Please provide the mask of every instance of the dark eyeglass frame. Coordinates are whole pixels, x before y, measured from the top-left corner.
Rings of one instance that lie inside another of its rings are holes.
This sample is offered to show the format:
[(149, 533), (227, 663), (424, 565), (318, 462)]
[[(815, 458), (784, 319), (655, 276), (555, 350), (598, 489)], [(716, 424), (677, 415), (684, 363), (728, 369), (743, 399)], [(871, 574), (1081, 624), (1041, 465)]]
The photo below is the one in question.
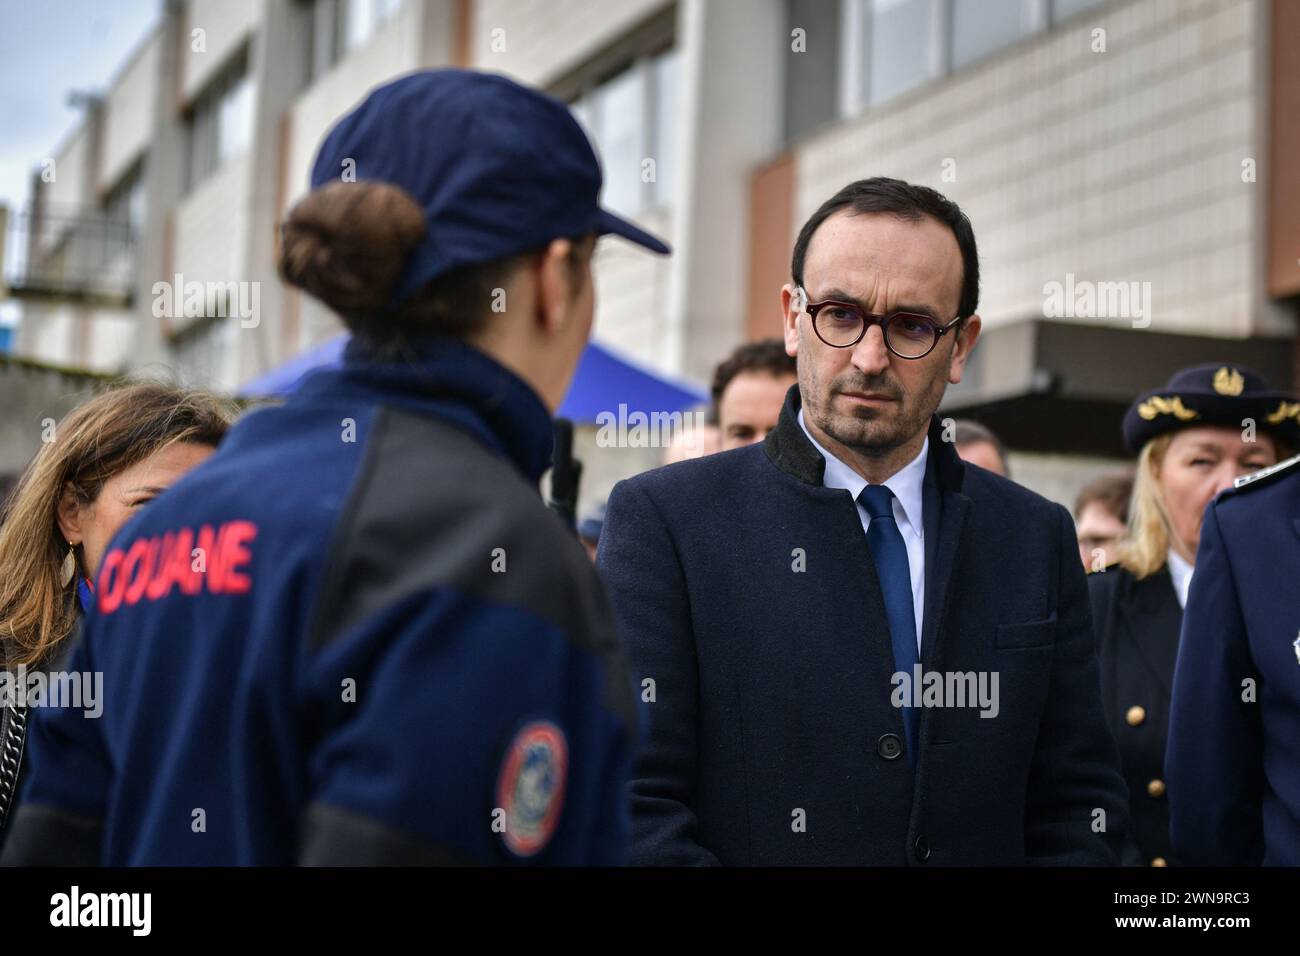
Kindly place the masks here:
[[(944, 326), (928, 315), (903, 311), (898, 311), (885, 315), (870, 313), (855, 304), (838, 300), (828, 299), (813, 303), (802, 286), (795, 286), (799, 309), (809, 314), (813, 329), (820, 341), (832, 348), (851, 348), (859, 344), (873, 324), (880, 324), (884, 344), (891, 353), (907, 360), (916, 360), (926, 357), (938, 344), (943, 335), (952, 329), (961, 319), (960, 314)], [(929, 326), (933, 334), (932, 342), (921, 355), (905, 355), (891, 345), (888, 331), (890, 324), (901, 317), (919, 321)], [(817, 318), (818, 312), (829, 306), (834, 306), (853, 313), (858, 317), (862, 330), (852, 342), (840, 345), (827, 341), (818, 327)]]

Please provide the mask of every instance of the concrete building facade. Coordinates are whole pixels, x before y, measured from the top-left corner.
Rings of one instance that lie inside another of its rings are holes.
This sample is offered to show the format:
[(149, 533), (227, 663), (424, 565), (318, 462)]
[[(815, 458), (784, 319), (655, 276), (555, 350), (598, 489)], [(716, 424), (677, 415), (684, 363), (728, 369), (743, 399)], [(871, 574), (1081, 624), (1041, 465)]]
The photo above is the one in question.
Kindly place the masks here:
[[(456, 66), (502, 71), (572, 102), (606, 162), (606, 202), (674, 243), (675, 256), (664, 261), (611, 239), (598, 250), (596, 337), (631, 359), (666, 374), (707, 382), (714, 364), (743, 339), (779, 334), (779, 296), (796, 230), (822, 201), (852, 179), (885, 174), (933, 186), (963, 205), (980, 240), (985, 338), (943, 411), (982, 419), (1009, 441), (1019, 478), (1060, 500), (1119, 454), (1118, 414), (1133, 395), (1188, 363), (1221, 359), (1253, 364), (1279, 385), (1297, 384), (1296, 304), (1300, 291), (1300, 179), (1292, 159), (1300, 145), (1300, 5), (1275, 0), (660, 0), (168, 0), (164, 17), (53, 156), (57, 177), (36, 180), (28, 286), (50, 285), (71, 245), (51, 218), (55, 209), (79, 211), (69, 222), (127, 218), (129, 259), (90, 265), (117, 300), (81, 287), (69, 302), (28, 295), (15, 351), (24, 358), (103, 371), (172, 370), (181, 380), (229, 390), (338, 333), (339, 322), (317, 303), (279, 285), (273, 266), (279, 219), (305, 193), (311, 157), (330, 124), (376, 85), (413, 68)], [(159, 306), (158, 283), (176, 283), (202, 285), (197, 308)], [(628, 460), (590, 463), (602, 492)]]

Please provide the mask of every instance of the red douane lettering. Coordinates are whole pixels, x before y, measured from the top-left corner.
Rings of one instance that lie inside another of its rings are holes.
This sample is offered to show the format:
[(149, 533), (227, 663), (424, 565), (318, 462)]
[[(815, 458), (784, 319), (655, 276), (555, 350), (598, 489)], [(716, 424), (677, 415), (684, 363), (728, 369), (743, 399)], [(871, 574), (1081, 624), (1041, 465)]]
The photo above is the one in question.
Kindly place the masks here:
[(135, 541), (128, 550), (123, 565), (123, 576), (127, 579), (122, 601), (129, 606), (137, 603), (147, 587), (153, 561), (157, 551), (157, 539), (142, 538)]
[(110, 614), (117, 609), (121, 601), (125, 578), (121, 571), (123, 552), (115, 548), (108, 553), (103, 560), (99, 576), (98, 601), (98, 608), (101, 613)]
[(222, 529), (220, 539), (221, 562), (224, 578), (223, 584), (225, 593), (238, 594), (247, 593), (251, 588), (251, 579), (239, 569), (246, 566), (251, 558), (251, 552), (247, 546), (255, 537), (257, 529), (253, 523), (243, 520), (228, 522)]

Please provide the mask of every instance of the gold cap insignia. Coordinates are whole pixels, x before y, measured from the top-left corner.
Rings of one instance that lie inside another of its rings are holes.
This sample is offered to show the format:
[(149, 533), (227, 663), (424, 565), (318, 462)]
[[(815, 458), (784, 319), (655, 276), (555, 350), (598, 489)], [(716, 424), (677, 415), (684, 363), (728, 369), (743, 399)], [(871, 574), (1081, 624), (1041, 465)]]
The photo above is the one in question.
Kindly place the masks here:
[(1227, 396), (1239, 396), (1244, 389), (1244, 379), (1238, 371), (1225, 366), (1220, 368), (1215, 374), (1213, 380), (1214, 390), (1219, 394)]
[(1171, 414), (1175, 416), (1181, 421), (1187, 421), (1199, 417), (1199, 413), (1184, 406), (1179, 396), (1170, 398), (1155, 396), (1139, 405), (1137, 410), (1140, 417), (1149, 422), (1162, 414)]
[(1266, 416), (1266, 421), (1270, 424), (1276, 425), (1293, 418), (1300, 422), (1300, 402), (1292, 403), (1281, 401), (1277, 409), (1273, 412)]

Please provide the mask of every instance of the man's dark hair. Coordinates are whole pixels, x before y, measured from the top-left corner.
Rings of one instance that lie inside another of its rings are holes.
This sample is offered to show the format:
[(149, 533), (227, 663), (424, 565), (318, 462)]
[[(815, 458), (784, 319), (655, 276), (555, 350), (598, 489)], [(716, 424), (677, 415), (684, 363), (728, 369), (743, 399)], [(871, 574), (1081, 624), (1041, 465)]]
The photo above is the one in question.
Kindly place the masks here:
[(777, 377), (797, 375), (796, 359), (786, 354), (783, 339), (770, 338), (740, 345), (716, 367), (711, 392), (715, 416), (722, 395), (726, 388), (735, 377), (744, 372), (761, 372)]
[(1077, 521), (1089, 504), (1096, 502), (1126, 525), (1128, 521), (1128, 511), (1134, 483), (1134, 475), (1130, 470), (1102, 475), (1092, 480), (1081, 489), (1075, 502), (1074, 515)]
[(909, 221), (917, 221), (926, 215), (946, 225), (953, 231), (963, 258), (963, 280), (958, 314), (964, 320), (977, 311), (979, 288), (979, 268), (977, 247), (971, 223), (958, 205), (933, 189), (886, 177), (874, 177), (850, 183), (823, 204), (804, 224), (795, 242), (792, 259), (791, 274), (795, 284), (803, 286), (806, 253), (813, 235), (825, 220), (840, 210), (851, 210), (853, 214), (887, 213)]

